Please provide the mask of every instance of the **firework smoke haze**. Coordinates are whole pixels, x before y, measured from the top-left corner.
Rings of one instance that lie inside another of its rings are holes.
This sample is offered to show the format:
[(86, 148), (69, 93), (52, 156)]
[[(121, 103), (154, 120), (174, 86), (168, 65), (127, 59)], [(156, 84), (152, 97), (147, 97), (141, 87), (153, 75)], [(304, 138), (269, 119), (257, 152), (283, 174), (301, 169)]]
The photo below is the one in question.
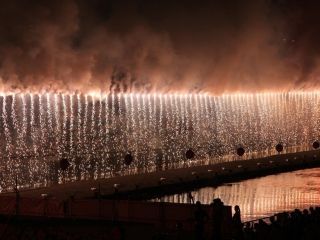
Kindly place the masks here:
[(60, 91), (90, 91), (100, 90), (106, 92), (145, 92), (160, 91), (209, 92), (216, 93), (238, 91), (251, 91), (305, 89), (318, 87), (320, 26), (319, 5), (318, 1), (280, 0), (216, 1), (138, 0), (130, 1), (74, 0), (67, 1), (12, 0), (0, 2), (0, 87), (2, 91), (39, 90)]

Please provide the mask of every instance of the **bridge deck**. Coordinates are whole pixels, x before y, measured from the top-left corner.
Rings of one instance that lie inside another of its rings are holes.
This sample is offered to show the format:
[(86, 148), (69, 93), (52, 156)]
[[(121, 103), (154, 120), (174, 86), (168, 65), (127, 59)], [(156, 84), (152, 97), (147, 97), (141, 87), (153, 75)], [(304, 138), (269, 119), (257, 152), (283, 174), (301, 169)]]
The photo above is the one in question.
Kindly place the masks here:
[[(51, 197), (57, 199), (65, 199), (71, 196), (78, 198), (89, 198), (94, 196), (94, 192), (92, 188), (100, 189), (101, 196), (109, 196), (114, 194), (115, 190), (114, 186), (118, 185), (118, 194), (130, 192), (143, 192), (152, 189), (162, 188), (168, 190), (169, 187), (175, 185), (186, 185), (203, 180), (212, 181), (218, 178), (222, 181), (226, 179), (233, 181), (233, 176), (236, 181), (236, 176), (242, 178), (249, 178), (252, 176), (257, 176), (277, 172), (288, 171), (292, 169), (297, 169), (320, 165), (320, 152), (316, 150), (311, 151), (277, 155), (264, 158), (221, 163), (212, 165), (199, 166), (149, 173), (141, 175), (135, 175), (121, 176), (104, 179), (94, 180), (86, 180), (54, 185), (50, 187), (26, 190), (20, 190), (20, 197), (38, 197), (42, 194), (47, 194)], [(14, 191), (0, 194), (1, 196), (15, 195)]]

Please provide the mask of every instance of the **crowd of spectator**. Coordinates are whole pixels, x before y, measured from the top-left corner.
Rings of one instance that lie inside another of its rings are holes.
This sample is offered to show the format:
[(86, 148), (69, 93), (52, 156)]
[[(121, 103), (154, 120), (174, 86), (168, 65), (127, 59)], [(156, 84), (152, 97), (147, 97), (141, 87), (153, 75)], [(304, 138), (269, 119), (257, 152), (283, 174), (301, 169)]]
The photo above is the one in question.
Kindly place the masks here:
[[(220, 199), (215, 199), (211, 205), (212, 207), (212, 216), (209, 215), (203, 210), (200, 201), (196, 202), (195, 207), (194, 220), (195, 218), (195, 240), (202, 240), (210, 239), (217, 240), (223, 239), (242, 240), (316, 240), (320, 240), (320, 207), (311, 207), (302, 211), (297, 209), (291, 212), (285, 212), (276, 214), (270, 217), (247, 222), (242, 222), (240, 209), (239, 205), (234, 207), (234, 213), (230, 225), (229, 234), (222, 235), (221, 227), (223, 220), (222, 208), (223, 204)], [(211, 222), (211, 234), (205, 234), (205, 225)]]
[(315, 240), (320, 239), (320, 207), (311, 207), (308, 209), (304, 209), (303, 211), (296, 209), (293, 211), (288, 213), (288, 212), (279, 213), (273, 216), (268, 219), (261, 219), (257, 221), (249, 222), (243, 224), (243, 232), (234, 239), (257, 240), (265, 240), (270, 239), (275, 240), (279, 239), (284, 240)]

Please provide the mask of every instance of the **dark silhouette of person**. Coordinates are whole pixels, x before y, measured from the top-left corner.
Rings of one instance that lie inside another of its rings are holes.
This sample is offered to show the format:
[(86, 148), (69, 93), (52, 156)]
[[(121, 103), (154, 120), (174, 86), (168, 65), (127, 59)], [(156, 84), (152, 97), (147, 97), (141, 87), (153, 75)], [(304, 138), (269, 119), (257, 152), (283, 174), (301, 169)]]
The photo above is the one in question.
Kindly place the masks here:
[(17, 186), (17, 183), (14, 189), (16, 197), (15, 206), (16, 215), (19, 215), (20, 213), (20, 194), (19, 190)]
[(123, 240), (125, 239), (124, 234), (124, 230), (122, 226), (119, 222), (115, 222), (113, 228), (111, 232), (111, 239), (114, 240)]
[(241, 220), (241, 215), (240, 208), (237, 204), (234, 208), (235, 212), (232, 218), (232, 238), (236, 240), (240, 240), (244, 239), (243, 236), (243, 226)]
[(221, 238), (221, 229), (224, 216), (224, 205), (220, 198), (215, 198), (217, 199), (214, 199), (211, 205), (212, 209), (211, 217), (212, 221), (212, 239), (216, 240), (220, 240)]
[(200, 201), (197, 201), (196, 204), (196, 209), (194, 213), (195, 225), (195, 239), (198, 240), (203, 240), (204, 238), (204, 227), (206, 222), (208, 218), (208, 216), (205, 210), (203, 209), (201, 204)]
[(176, 229), (175, 238), (173, 239), (177, 240), (181, 240), (184, 239), (183, 232), (183, 226), (182, 222), (178, 221), (177, 220), (176, 225), (175, 231)]
[(64, 217), (68, 216), (69, 212), (69, 201), (67, 200), (65, 200), (62, 202)]
[(275, 216), (271, 216), (269, 219), (270, 223), (268, 231), (269, 231), (268, 236), (269, 239), (280, 240), (280, 239), (284, 239), (284, 235), (283, 237), (282, 234), (281, 228), (278, 222), (276, 221)]
[(247, 222), (245, 225), (245, 227), (243, 231), (244, 233), (244, 238), (247, 240), (252, 240), (256, 239), (254, 237), (254, 232), (250, 222)]
[(194, 199), (191, 192), (188, 192), (188, 197), (189, 203), (195, 204), (194, 203)]

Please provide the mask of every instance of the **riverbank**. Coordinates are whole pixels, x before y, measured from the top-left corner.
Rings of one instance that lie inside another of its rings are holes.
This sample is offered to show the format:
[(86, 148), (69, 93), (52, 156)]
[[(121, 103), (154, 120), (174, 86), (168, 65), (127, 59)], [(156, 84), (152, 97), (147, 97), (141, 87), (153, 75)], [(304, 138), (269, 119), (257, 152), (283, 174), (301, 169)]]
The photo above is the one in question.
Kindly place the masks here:
[[(203, 186), (214, 186), (222, 183), (252, 178), (265, 175), (307, 168), (320, 166), (320, 153), (318, 149), (313, 151), (285, 154), (281, 154), (258, 159), (244, 160), (207, 165), (156, 172), (139, 175), (134, 175), (122, 176), (96, 180), (71, 182), (59, 185), (54, 185), (46, 188), (42, 188), (20, 191), (20, 197), (38, 197), (44, 194), (56, 199), (66, 199), (70, 197), (81, 199), (99, 197), (110, 199), (114, 198), (127, 199), (149, 199), (161, 195), (187, 191), (191, 189)], [(0, 196), (11, 196), (16, 193), (2, 193)]]

